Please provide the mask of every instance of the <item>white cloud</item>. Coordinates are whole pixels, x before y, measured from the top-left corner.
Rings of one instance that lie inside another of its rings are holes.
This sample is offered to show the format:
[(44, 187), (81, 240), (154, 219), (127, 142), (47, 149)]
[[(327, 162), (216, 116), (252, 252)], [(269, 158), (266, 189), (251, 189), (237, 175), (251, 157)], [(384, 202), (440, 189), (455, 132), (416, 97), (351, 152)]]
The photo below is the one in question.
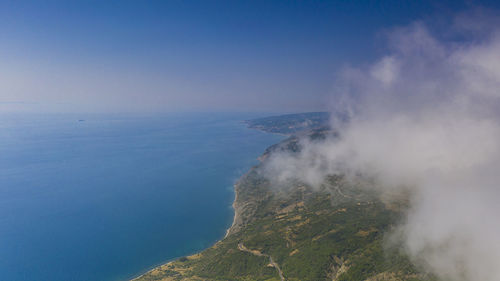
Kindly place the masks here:
[[(487, 34), (483, 32), (480, 37), (470, 37), (470, 29), (460, 28), (475, 21), (467, 17), (468, 24), (454, 24), (453, 29), (461, 40), (449, 41), (433, 35), (423, 22), (397, 29), (389, 35), (390, 53), (367, 68), (347, 69), (340, 75), (335, 88), (344, 94), (343, 104), (353, 115), (348, 125), (340, 129), (340, 138), (317, 143), (303, 141), (304, 150), (297, 155), (279, 154), (272, 156), (267, 166), (268, 171), (277, 181), (298, 178), (314, 186), (320, 185), (327, 174), (341, 173), (350, 174), (359, 173), (375, 177), (382, 186), (393, 189), (403, 186), (414, 188), (411, 208), (406, 223), (400, 227), (399, 234), (403, 234), (406, 249), (414, 261), (422, 264), (439, 276), (450, 280), (481, 281), (500, 281), (500, 224), (497, 219), (500, 212), (500, 80), (500, 26), (490, 26)], [(458, 20), (465, 22), (465, 16), (461, 15)], [(481, 23), (488, 23), (483, 17)]]

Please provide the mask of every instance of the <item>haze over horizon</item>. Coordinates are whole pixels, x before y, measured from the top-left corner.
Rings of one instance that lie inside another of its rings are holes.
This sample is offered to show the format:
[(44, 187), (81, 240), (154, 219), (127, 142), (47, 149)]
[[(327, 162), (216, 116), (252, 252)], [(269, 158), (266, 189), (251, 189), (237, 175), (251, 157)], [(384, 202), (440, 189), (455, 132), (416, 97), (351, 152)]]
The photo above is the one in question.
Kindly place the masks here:
[(292, 112), (329, 110), (336, 97), (333, 93), (334, 76), (345, 66), (371, 63), (386, 51), (380, 42), (388, 30), (423, 19), (433, 21), (437, 28), (456, 13), (480, 6), (495, 8), (495, 1), (479, 3), (448, 1), (439, 4), (432, 1), (406, 2), (391, 1), (380, 3), (365, 1), (353, 3), (341, 1), (287, 2), (283, 1), (154, 1), (146, 3), (134, 1), (23, 1), (2, 1), (0, 5), (0, 104), (0, 112), (148, 112), (183, 111), (257, 111)]

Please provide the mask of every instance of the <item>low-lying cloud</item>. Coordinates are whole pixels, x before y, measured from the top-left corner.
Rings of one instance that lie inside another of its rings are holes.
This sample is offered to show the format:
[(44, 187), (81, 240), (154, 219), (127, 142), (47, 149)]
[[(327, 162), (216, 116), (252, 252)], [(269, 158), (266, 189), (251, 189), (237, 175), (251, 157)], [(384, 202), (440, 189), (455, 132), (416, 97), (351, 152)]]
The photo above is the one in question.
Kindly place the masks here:
[(376, 179), (380, 186), (389, 189), (410, 188), (413, 194), (409, 215), (398, 231), (404, 238), (404, 245), (411, 258), (442, 278), (449, 280), (472, 280), (500, 281), (500, 144), (500, 26), (496, 12), (477, 9), (466, 14), (458, 15), (451, 24), (437, 32), (425, 22), (418, 22), (392, 30), (387, 34), (389, 53), (368, 67), (342, 69), (335, 85), (338, 108), (333, 111), (347, 113), (351, 116), (347, 125), (337, 128), (340, 136), (319, 142), (303, 141), (303, 150), (297, 154), (277, 153), (270, 158), (266, 167), (273, 180), (281, 181), (297, 178), (313, 186), (319, 186), (328, 174), (364, 175)]

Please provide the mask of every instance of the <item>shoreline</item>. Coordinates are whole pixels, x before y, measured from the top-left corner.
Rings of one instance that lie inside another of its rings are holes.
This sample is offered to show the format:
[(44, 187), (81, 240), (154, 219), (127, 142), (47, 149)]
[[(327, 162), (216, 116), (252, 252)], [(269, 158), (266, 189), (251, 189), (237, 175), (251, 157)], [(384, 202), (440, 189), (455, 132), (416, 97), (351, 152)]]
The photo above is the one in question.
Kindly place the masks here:
[[(151, 267), (144, 272), (136, 276), (126, 280), (131, 281), (137, 280), (143, 276), (159, 267), (163, 266), (168, 265), (178, 260), (183, 257), (188, 257), (196, 255), (212, 247), (226, 238), (230, 235), (232, 230), (240, 217), (237, 206), (238, 194), (238, 187), (242, 179), (250, 173), (257, 166), (262, 162), (262, 156), (264, 156), (267, 150), (271, 147), (281, 142), (282, 141), (272, 144), (265, 149), (256, 159), (258, 160), (258, 164), (250, 167), (236, 182), (233, 186), (234, 198), (233, 203), (231, 204), (234, 213), (233, 217), (233, 221), (231, 225), (227, 228), (223, 237), (218, 239), (211, 245), (205, 248), (188, 255), (176, 257), (160, 263)], [(289, 135), (278, 133), (269, 132), (258, 128), (251, 128), (243, 121), (241, 122), (246, 125), (247, 125), (247, 129), (255, 130), (270, 134), (274, 134), (279, 135), (285, 137), (289, 137)]]
[[(220, 240), (222, 240), (229, 236), (231, 230), (236, 223), (237, 218), (239, 218), (239, 215), (236, 208), (236, 203), (238, 199), (238, 195), (237, 186), (239, 183), (240, 178), (237, 183), (233, 185), (234, 199), (232, 205), (232, 207), (234, 212), (233, 217), (233, 221), (229, 228), (227, 229), (225, 234), (223, 238)], [(242, 177), (245, 176), (244, 174)]]
[(229, 235), (231, 230), (235, 224), (237, 219), (239, 218), (239, 214), (237, 213), (236, 204), (238, 197), (237, 185), (240, 183), (241, 179), (245, 177), (254, 167), (251, 167), (246, 173), (241, 176), (233, 186), (234, 198), (233, 202), (231, 205), (233, 209), (234, 213), (233, 217), (233, 221), (229, 227), (227, 228), (223, 237), (218, 239), (213, 243), (209, 246), (205, 248), (190, 254), (169, 259), (167, 261), (158, 263), (158, 264), (151, 267), (144, 272), (136, 276), (131, 279), (128, 279), (128, 281), (132, 281), (137, 280), (143, 276), (150, 272), (156, 268), (170, 264), (183, 257), (188, 257), (196, 255), (211, 247), (212, 247), (218, 243), (223, 240)]
[[(241, 176), (233, 186), (234, 195), (234, 199), (232, 204), (233, 212), (234, 210), (233, 220), (232, 224), (227, 228), (223, 237), (218, 239), (208, 247), (187, 255), (183, 256), (176, 257), (160, 263), (151, 267), (144, 272), (139, 275), (131, 278), (133, 279), (128, 279), (128, 281), (132, 281), (137, 280), (148, 273), (157, 268), (163, 266), (168, 265), (178, 260), (183, 257), (188, 257), (196, 255), (213, 246), (220, 242), (230, 235), (231, 231), (235, 225), (239, 217), (240, 219), (240, 214), (238, 213), (237, 208), (238, 192), (237, 187), (240, 183), (241, 179), (242, 179), (251, 171), (256, 167), (252, 166), (246, 173)], [(256, 159), (260, 162), (260, 156)]]

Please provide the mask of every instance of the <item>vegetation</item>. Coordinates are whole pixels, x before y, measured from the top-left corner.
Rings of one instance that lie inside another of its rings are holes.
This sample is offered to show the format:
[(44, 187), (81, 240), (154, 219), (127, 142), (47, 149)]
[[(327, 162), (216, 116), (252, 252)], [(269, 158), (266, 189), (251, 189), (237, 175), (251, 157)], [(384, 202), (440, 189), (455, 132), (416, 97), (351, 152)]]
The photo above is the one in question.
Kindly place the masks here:
[[(253, 211), (253, 220), (236, 232), (199, 254), (162, 266), (143, 276), (138, 280), (280, 280), (276, 269), (269, 265), (269, 258), (242, 251), (237, 247), (240, 243), (251, 250), (271, 256), (280, 267), (286, 280), (343, 280), (369, 280), (383, 273), (392, 278), (386, 280), (426, 280), (399, 251), (384, 250), (384, 234), (401, 215), (401, 210), (385, 203), (370, 195), (360, 193), (355, 187), (340, 184), (339, 180), (332, 181), (319, 192), (302, 185), (294, 187), (292, 193), (286, 196), (275, 191)], [(334, 189), (341, 187), (343, 195)], [(251, 172), (247, 177), (257, 175)], [(266, 182), (262, 181), (260, 186), (265, 186)]]
[[(399, 250), (387, 247), (385, 234), (399, 221), (406, 208), (405, 198), (389, 202), (381, 200), (370, 188), (345, 181), (342, 176), (331, 176), (321, 188), (315, 189), (298, 182), (292, 183), (285, 189), (275, 189), (259, 172), (259, 167), (255, 167), (244, 176), (236, 187), (237, 197), (235, 203), (236, 218), (228, 236), (202, 252), (161, 266), (138, 278), (142, 281), (163, 280), (268, 280), (312, 281), (327, 280), (346, 281), (409, 280), (414, 281), (435, 280), (431, 277), (419, 272)], [(278, 147), (295, 147), (291, 142), (297, 140), (292, 136)], [(278, 271), (282, 271), (283, 279), (279, 275)], [(273, 149), (266, 152), (272, 153)]]

